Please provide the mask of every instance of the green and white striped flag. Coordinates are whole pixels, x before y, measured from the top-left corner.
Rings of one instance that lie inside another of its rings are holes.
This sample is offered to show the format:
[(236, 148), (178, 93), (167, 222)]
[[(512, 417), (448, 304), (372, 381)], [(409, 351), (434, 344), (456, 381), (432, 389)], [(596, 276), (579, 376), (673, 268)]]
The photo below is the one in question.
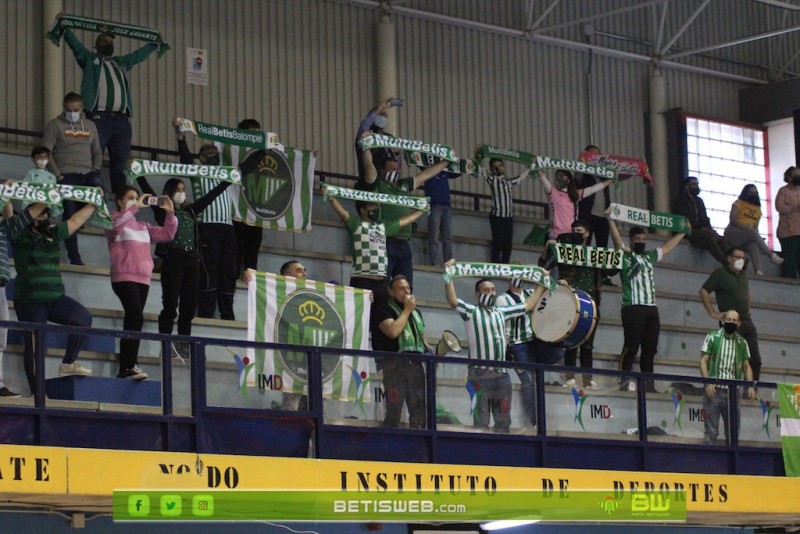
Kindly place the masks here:
[(242, 187), (234, 186), (229, 188), (233, 206), (233, 219), (254, 226), (276, 230), (285, 230), (299, 232), (308, 232), (311, 228), (311, 213), (315, 165), (316, 159), (312, 151), (287, 147), (285, 153), (275, 149), (265, 150), (251, 150), (235, 145), (216, 143), (221, 155), (223, 165), (239, 165), (242, 177)]
[(800, 477), (800, 384), (778, 384), (778, 394), (780, 409), (780, 423), (782, 450), (786, 475), (793, 477)]
[[(248, 293), (248, 341), (282, 343), (344, 349), (368, 350), (370, 306), (371, 291), (345, 286), (281, 276), (270, 273), (256, 272)], [(255, 361), (255, 376), (248, 378), (248, 384), (263, 387), (267, 383), (273, 389), (297, 393), (305, 392), (308, 381), (308, 369), (306, 353), (283, 350), (250, 349), (248, 351), (249, 361)], [(367, 386), (370, 359), (349, 355), (329, 354), (322, 357), (323, 395), (328, 398), (361, 402), (368, 400), (369, 394)]]

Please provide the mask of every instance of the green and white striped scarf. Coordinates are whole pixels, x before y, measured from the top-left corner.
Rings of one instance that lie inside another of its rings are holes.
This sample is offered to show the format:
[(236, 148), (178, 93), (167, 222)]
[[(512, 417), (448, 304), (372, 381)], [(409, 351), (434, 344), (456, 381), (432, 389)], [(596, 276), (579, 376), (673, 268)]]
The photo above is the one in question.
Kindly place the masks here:
[(473, 262), (467, 263), (459, 262), (446, 268), (443, 277), (446, 283), (457, 277), (499, 278), (506, 279), (518, 278), (541, 285), (552, 291), (557, 287), (557, 281), (551, 277), (547, 271), (541, 267), (529, 265), (525, 266), (521, 265), (486, 263)]
[(426, 212), (430, 212), (430, 199), (427, 197), (420, 197), (393, 195), (382, 193), (345, 188), (324, 183), (322, 187), (325, 200), (332, 198), (339, 198), (370, 203), (386, 204), (390, 205), (406, 207)]
[(110, 32), (119, 36), (156, 44), (157, 48), (157, 54), (159, 58), (170, 49), (170, 45), (163, 41), (160, 34), (157, 30), (144, 27), (92, 18), (65, 14), (55, 20), (46, 33), (47, 38), (58, 47), (67, 28), (94, 31), (99, 33)]
[(13, 183), (0, 185), (0, 198), (5, 201), (12, 200), (21, 200), (28, 203), (41, 203), (51, 206), (58, 206), (63, 208), (63, 201), (70, 200), (94, 205), (96, 209), (89, 222), (94, 225), (106, 229), (110, 229), (112, 224), (102, 189), (98, 187), (52, 184), (37, 184), (25, 182), (11, 182)]

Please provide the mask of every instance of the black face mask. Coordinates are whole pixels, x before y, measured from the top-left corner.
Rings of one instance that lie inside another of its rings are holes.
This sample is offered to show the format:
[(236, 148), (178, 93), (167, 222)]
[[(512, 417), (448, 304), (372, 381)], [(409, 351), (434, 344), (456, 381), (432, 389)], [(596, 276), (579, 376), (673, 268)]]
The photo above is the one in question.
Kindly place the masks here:
[(557, 236), (557, 241), (561, 243), (575, 245), (582, 245), (584, 241), (583, 234), (577, 233), (564, 233)]
[(688, 187), (688, 193), (693, 196), (698, 196), (700, 192), (700, 190), (699, 186), (692, 186)]
[(210, 156), (205, 158), (205, 164), (208, 165), (219, 165), (220, 163), (220, 158), (219, 154), (214, 156)]
[(633, 252), (637, 254), (643, 254), (645, 251), (646, 243), (640, 242), (636, 242), (638, 243), (632, 243), (631, 247)]
[(112, 56), (114, 52), (114, 47), (113, 43), (107, 43), (98, 47), (98, 53), (105, 56)]
[(760, 202), (760, 198), (758, 194), (754, 194), (749, 194), (745, 196), (745, 198), (748, 203), (755, 204), (759, 204)]
[(727, 334), (732, 334), (736, 332), (738, 327), (738, 325), (734, 323), (724, 323), (723, 326), (724, 329)]
[(37, 220), (35, 223), (35, 227), (36, 231), (42, 234), (46, 233), (48, 230), (50, 226), (50, 222), (49, 218), (44, 220)]
[(800, 186), (800, 177), (793, 177), (791, 183), (796, 186)]
[(378, 221), (380, 217), (379, 210), (375, 209), (371, 210), (367, 210), (367, 217), (370, 221), (374, 222)]

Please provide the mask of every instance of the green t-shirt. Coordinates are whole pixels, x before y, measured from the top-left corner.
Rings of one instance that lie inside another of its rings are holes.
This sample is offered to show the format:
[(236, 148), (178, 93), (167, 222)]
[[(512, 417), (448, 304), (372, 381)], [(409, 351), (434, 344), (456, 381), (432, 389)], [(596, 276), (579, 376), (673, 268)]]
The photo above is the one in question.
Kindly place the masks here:
[(64, 296), (64, 287), (60, 270), (60, 250), (59, 243), (68, 237), (68, 222), (62, 222), (49, 228), (47, 235), (36, 233), (29, 229), (24, 230), (13, 236), (12, 243), (14, 247), (15, 266), (17, 273), (14, 289), (14, 300), (18, 302), (35, 303), (53, 302)]
[(736, 310), (740, 315), (745, 315), (749, 313), (749, 286), (747, 276), (744, 269), (738, 273), (734, 273), (728, 267), (721, 267), (714, 271), (702, 286), (708, 293), (716, 293), (717, 304), (720, 311)]
[[(399, 180), (393, 184), (381, 178), (376, 178), (375, 185), (375, 191), (380, 193), (403, 196), (409, 196), (413, 190), (414, 186), (414, 177), (408, 177)], [(381, 217), (382, 221), (397, 221), (410, 213), (410, 208), (405, 207), (383, 204), (381, 206)], [(399, 229), (396, 237), (410, 238), (412, 231), (411, 224)]]
[(353, 261), (352, 276), (387, 276), (388, 258), (386, 246), (386, 238), (397, 235), (399, 228), (398, 220), (385, 220), (385, 222), (374, 223), (363, 221), (358, 215), (350, 215), (347, 222), (347, 226), (351, 239), (351, 252)]

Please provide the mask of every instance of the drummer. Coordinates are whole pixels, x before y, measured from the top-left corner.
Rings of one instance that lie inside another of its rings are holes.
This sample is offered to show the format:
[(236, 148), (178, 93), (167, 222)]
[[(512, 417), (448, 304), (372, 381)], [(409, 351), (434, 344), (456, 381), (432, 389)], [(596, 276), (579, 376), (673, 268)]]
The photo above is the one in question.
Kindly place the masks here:
[[(614, 275), (618, 271), (613, 271), (590, 267), (559, 264), (558, 269), (560, 279), (565, 281), (570, 287), (584, 291), (594, 300), (598, 324), (600, 317), (600, 309), (601, 287), (604, 279)], [(564, 356), (564, 365), (568, 367), (576, 367), (578, 352), (580, 349), (580, 367), (584, 369), (591, 369), (593, 365), (593, 342), (596, 329), (593, 329), (589, 336), (580, 346), (567, 349)], [(557, 237), (558, 242), (584, 246), (588, 245), (591, 233), (587, 223), (577, 219), (571, 225), (572, 233), (562, 234)], [(598, 385), (593, 379), (591, 374), (582, 374), (583, 387), (589, 389), (598, 389)], [(574, 373), (566, 373), (564, 387), (574, 387), (576, 383)], [(551, 254), (551, 250), (549, 246), (545, 249), (545, 258)], [(553, 245), (557, 241), (551, 240), (547, 245)]]
[[(469, 346), (469, 358), (478, 360), (502, 361), (506, 359), (507, 336), (504, 322), (525, 314), (531, 311), (545, 291), (544, 286), (538, 286), (523, 302), (509, 306), (495, 306), (496, 292), (495, 284), (490, 279), (480, 279), (475, 285), (475, 294), (476, 304), (469, 304), (458, 298), (452, 279), (446, 283), (446, 297), (448, 304), (460, 314), (465, 323), (465, 328)], [(473, 412), (473, 423), (475, 427), (489, 428), (490, 414), (494, 419), (494, 431), (500, 433), (509, 433), (511, 421), (511, 381), (505, 368), (471, 365), (468, 371), (468, 380), (472, 387), (482, 392)], [(444, 267), (452, 266), (456, 261), (451, 258)]]

